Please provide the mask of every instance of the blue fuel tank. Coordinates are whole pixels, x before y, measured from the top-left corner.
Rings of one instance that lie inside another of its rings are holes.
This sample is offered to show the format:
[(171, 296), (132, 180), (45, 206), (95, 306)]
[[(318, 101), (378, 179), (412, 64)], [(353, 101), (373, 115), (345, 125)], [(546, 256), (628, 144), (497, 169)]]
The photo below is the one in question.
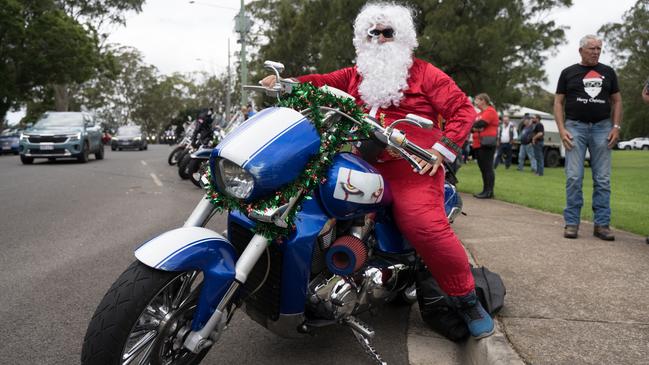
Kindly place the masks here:
[(360, 216), (377, 210), (383, 206), (391, 204), (392, 196), (389, 188), (380, 173), (369, 164), (357, 156), (350, 153), (341, 153), (336, 155), (327, 176), (327, 180), (324, 184), (320, 185), (319, 192), (325, 211), (331, 216), (337, 219), (348, 219)]

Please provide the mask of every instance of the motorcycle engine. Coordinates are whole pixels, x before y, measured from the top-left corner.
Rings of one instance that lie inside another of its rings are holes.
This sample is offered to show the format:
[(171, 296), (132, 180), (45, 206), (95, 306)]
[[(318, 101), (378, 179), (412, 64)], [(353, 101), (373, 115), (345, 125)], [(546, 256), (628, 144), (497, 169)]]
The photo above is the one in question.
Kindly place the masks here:
[(374, 240), (373, 236), (368, 234), (372, 230), (367, 226), (373, 224), (372, 219), (366, 219), (345, 228), (345, 234), (339, 236), (332, 233), (336, 231), (332, 224), (328, 224), (321, 234), (325, 239), (319, 239), (319, 247), (322, 251), (318, 255), (313, 254), (325, 263), (318, 265), (322, 269), (312, 280), (309, 286), (308, 308), (318, 317), (330, 320), (339, 320), (348, 316), (368, 310), (374, 305), (382, 304), (392, 299), (410, 283), (411, 267), (397, 260), (383, 257), (377, 258), (371, 255)]

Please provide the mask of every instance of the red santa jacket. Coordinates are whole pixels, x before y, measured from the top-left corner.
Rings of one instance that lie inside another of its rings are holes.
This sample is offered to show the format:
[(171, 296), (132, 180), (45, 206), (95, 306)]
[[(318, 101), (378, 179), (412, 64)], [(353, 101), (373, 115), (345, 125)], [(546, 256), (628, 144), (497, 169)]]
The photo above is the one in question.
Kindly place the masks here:
[[(461, 153), (461, 146), (467, 138), (476, 117), (476, 113), (468, 98), (448, 75), (431, 64), (422, 60), (415, 58), (409, 72), (408, 89), (403, 91), (404, 97), (397, 108), (393, 105), (385, 109), (380, 107), (375, 117), (384, 114), (384, 122), (386, 126), (410, 113), (434, 120), (440, 115), (446, 120), (444, 131), (435, 126), (432, 130), (428, 130), (404, 124), (399, 125), (399, 129), (404, 132), (411, 141), (425, 148), (432, 147), (441, 153), (448, 161), (454, 161), (456, 156)], [(311, 82), (317, 87), (328, 85), (344, 91), (356, 98), (357, 104), (363, 106), (366, 112), (369, 110), (360, 97), (358, 89), (362, 79), (355, 66), (335, 71), (327, 74), (314, 74), (301, 76), (297, 78), (300, 82)], [(385, 153), (380, 158), (385, 160), (391, 158)]]

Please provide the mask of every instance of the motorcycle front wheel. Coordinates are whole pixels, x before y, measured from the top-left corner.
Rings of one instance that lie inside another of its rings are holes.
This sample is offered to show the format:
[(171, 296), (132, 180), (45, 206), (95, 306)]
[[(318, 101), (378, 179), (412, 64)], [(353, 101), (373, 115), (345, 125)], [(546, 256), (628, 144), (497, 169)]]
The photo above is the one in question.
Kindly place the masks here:
[(200, 187), (200, 180), (203, 173), (204, 172), (203, 165), (207, 160), (196, 159), (192, 159), (189, 163), (187, 168), (189, 175), (189, 179), (195, 186)]
[(192, 161), (191, 154), (187, 153), (182, 158), (178, 163), (178, 173), (180, 177), (184, 180), (189, 179), (189, 176), (190, 172), (188, 168), (189, 167), (189, 163)]
[(168, 164), (171, 165), (175, 165), (178, 163), (180, 154), (181, 154), (185, 147), (181, 146), (177, 147), (170, 153), (170, 154), (168, 158)]
[(140, 364), (198, 365), (208, 352), (209, 348), (196, 355), (183, 347), (184, 340), (191, 331), (191, 324), (202, 282), (202, 274), (196, 271), (186, 272), (167, 272), (153, 269), (136, 261), (119, 277), (107, 292), (93, 315), (84, 339), (81, 358), (81, 365), (131, 365)]

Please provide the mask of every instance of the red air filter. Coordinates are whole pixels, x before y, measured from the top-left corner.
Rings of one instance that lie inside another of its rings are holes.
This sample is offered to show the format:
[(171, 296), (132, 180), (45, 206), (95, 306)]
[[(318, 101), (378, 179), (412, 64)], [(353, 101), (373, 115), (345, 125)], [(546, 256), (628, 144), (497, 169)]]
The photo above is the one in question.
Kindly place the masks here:
[(340, 275), (349, 275), (357, 271), (363, 266), (365, 265), (367, 258), (367, 249), (364, 243), (359, 239), (353, 236), (341, 236), (331, 245), (326, 254), (326, 263), (329, 269), (333, 274)]

